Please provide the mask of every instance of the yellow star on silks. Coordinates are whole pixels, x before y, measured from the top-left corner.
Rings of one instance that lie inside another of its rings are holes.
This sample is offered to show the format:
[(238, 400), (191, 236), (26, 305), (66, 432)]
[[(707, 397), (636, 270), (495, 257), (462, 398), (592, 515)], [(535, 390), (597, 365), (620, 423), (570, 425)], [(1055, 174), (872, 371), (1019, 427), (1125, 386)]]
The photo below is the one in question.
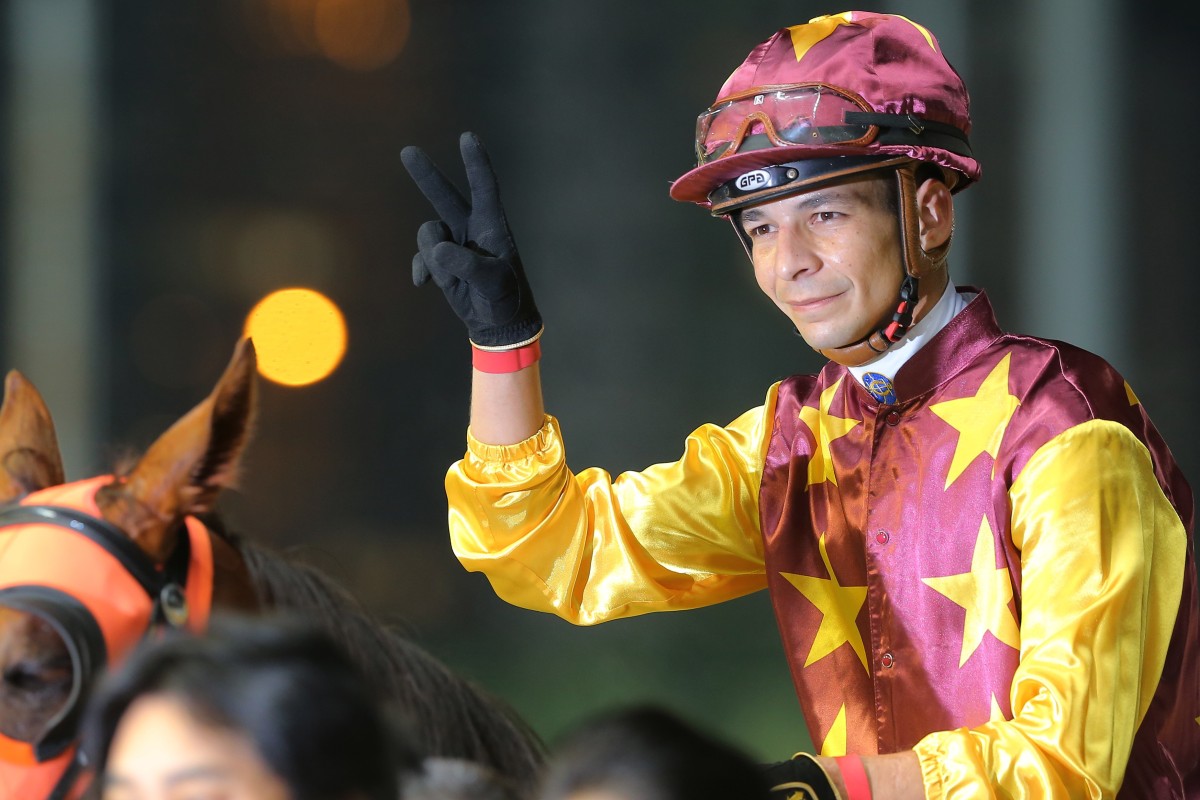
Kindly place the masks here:
[(799, 412), (799, 418), (813, 434), (816, 444), (808, 464), (808, 486), (829, 481), (837, 486), (837, 481), (830, 449), (831, 442), (845, 435), (861, 422), (857, 420), (829, 416), (829, 410), (833, 399), (843, 379), (840, 379), (822, 392), (819, 401), (819, 409), (805, 405)]
[(846, 707), (843, 703), (830, 730), (821, 746), (820, 755), (828, 757), (838, 757), (846, 755), (847, 742)]
[(1008, 569), (995, 567), (994, 541), (988, 520), (984, 516), (975, 545), (970, 572), (952, 576), (923, 578), (923, 582), (966, 610), (960, 662), (960, 669), (972, 654), (981, 646), (985, 633), (990, 632), (1000, 641), (1019, 650), (1020, 638), (1018, 625), (1008, 605), (1014, 595)]
[(999, 704), (997, 699), (994, 693), (991, 694), (991, 712), (989, 722), (1001, 722), (1007, 719)]
[(1124, 384), (1126, 395), (1130, 406), (1136, 406), (1140, 402), (1127, 380)]
[(804, 666), (807, 667), (834, 651), (844, 643), (849, 643), (866, 670), (867, 664), (864, 646), (856, 621), (867, 595), (867, 587), (845, 587), (841, 586), (828, 558), (824, 533), (818, 542), (823, 563), (830, 577), (825, 579), (784, 572), (780, 573), (820, 611), (822, 619)]
[(994, 474), (996, 456), (1011, 417), (1020, 403), (1009, 391), (1009, 369), (1011, 354), (1006, 354), (986, 378), (974, 396), (951, 400), (931, 405), (930, 410), (958, 431), (958, 439), (945, 484), (946, 489), (982, 453), (987, 452), (993, 460), (992, 469)]

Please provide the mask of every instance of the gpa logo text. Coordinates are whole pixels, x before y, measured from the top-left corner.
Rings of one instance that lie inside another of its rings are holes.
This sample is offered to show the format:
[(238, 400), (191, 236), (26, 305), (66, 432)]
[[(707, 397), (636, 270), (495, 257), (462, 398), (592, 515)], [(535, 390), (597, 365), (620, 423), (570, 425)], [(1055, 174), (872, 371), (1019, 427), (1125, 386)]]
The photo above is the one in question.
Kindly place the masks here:
[(770, 182), (770, 176), (767, 171), (759, 169), (749, 172), (743, 174), (736, 179), (735, 186), (740, 191), (745, 192), (766, 187)]

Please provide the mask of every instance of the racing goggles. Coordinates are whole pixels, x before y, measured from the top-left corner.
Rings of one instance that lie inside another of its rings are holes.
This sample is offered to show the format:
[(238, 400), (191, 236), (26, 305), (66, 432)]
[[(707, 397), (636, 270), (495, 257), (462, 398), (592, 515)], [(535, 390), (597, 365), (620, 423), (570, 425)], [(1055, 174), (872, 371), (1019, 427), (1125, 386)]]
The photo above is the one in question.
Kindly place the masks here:
[(970, 155), (970, 147), (965, 134), (953, 126), (905, 114), (880, 113), (873, 111), (864, 99), (852, 92), (825, 84), (810, 84), (757, 87), (722, 100), (697, 117), (696, 132), (697, 167), (742, 151), (792, 146), (835, 147), (862, 147), (873, 143), (940, 147), (955, 153)]
[(710, 162), (743, 149), (751, 150), (796, 145), (862, 146), (871, 142), (878, 134), (879, 126), (866, 123), (853, 115), (871, 114), (872, 110), (862, 98), (847, 91), (821, 84), (799, 84), (795, 85), (758, 87), (722, 100), (697, 117), (696, 132), (697, 165)]

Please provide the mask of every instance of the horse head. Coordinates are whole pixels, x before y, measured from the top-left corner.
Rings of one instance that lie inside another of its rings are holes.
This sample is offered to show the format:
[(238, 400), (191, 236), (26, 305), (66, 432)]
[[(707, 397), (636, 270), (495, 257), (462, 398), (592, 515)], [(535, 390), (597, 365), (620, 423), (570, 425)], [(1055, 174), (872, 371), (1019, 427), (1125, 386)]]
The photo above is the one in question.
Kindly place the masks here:
[(257, 606), (257, 596), (240, 553), (222, 537), (213, 535), (196, 516), (211, 510), (220, 492), (233, 483), (250, 433), (255, 407), (255, 352), (249, 340), (242, 340), (211, 394), (162, 434), (128, 470), (66, 484), (51, 415), (36, 388), (16, 370), (7, 374), (0, 416), (0, 504), (0, 593), (0, 796), (30, 798), (76, 796), (76, 774), (82, 762), (75, 745), (77, 720), (96, 672), (124, 657), (155, 625), (203, 629), (212, 606), (249, 610)]
[(8, 376), (0, 416), (0, 504), (0, 579), (0, 798), (75, 798), (85, 781), (76, 780), (85, 759), (76, 746), (77, 719), (96, 672), (121, 660), (156, 625), (203, 630), (212, 608), (242, 611), (283, 609), (323, 624), (410, 724), (414, 744), (427, 755), (478, 761), (526, 790), (533, 786), (545, 753), (539, 738), (509, 707), (460, 676), (392, 626), (380, 623), (344, 588), (313, 567), (293, 562), (224, 532), (208, 516), (220, 492), (234, 482), (254, 417), (256, 360), (251, 342), (242, 340), (212, 393), (159, 437), (130, 468), (66, 485), (50, 413), (34, 386), (15, 371)]

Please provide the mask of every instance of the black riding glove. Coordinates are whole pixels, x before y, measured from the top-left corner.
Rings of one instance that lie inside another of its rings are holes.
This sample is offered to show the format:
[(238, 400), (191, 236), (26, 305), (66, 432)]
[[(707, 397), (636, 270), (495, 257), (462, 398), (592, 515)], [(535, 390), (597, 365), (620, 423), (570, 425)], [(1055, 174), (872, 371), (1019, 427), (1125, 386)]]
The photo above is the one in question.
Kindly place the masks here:
[(472, 343), (486, 349), (510, 349), (530, 343), (538, 337), (543, 327), (500, 201), (497, 181), (483, 144), (473, 132), (460, 135), (460, 148), (470, 191), (469, 203), (422, 149), (410, 146), (403, 149), (400, 159), (425, 197), (429, 200), (441, 219), (424, 223), (417, 233), (418, 251), (413, 261), (413, 282), (419, 287), (431, 278), (442, 291), (453, 309), (466, 325)]
[(828, 775), (813, 757), (803, 753), (798, 753), (790, 760), (765, 766), (768, 782), (771, 787), (769, 797), (773, 800), (842, 800)]

